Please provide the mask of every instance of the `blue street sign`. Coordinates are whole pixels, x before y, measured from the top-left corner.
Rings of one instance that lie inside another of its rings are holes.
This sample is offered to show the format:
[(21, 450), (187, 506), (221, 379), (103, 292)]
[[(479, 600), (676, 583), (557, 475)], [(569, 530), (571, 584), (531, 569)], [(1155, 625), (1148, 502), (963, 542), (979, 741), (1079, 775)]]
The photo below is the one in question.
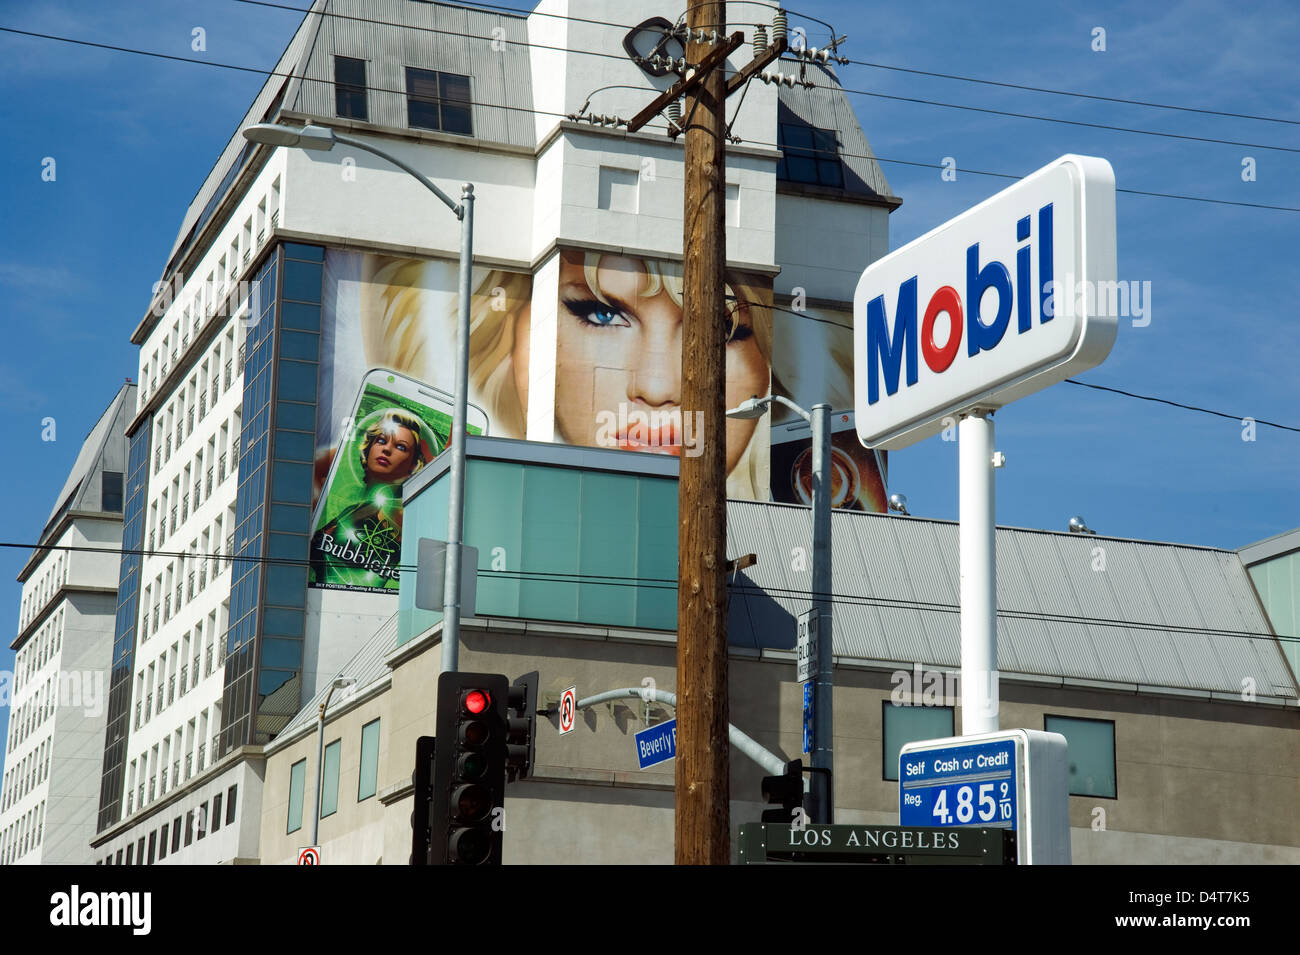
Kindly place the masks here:
[(674, 758), (676, 750), (676, 718), (647, 728), (636, 733), (634, 737), (640, 770), (648, 767)]
[(813, 683), (811, 681), (803, 683), (803, 753), (808, 754), (812, 752), (814, 745)]
[(1017, 764), (1016, 745), (1013, 739), (999, 739), (900, 754), (900, 826), (971, 826), (1017, 829)]

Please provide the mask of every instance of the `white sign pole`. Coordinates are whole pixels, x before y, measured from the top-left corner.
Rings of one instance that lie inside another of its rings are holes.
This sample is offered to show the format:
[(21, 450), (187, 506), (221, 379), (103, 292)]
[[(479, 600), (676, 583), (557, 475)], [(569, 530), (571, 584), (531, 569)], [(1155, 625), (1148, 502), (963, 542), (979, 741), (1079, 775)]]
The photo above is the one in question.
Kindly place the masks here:
[(999, 729), (998, 700), (995, 545), (994, 426), (991, 413), (977, 410), (962, 417), (958, 425), (959, 451), (959, 539), (962, 736), (994, 732)]

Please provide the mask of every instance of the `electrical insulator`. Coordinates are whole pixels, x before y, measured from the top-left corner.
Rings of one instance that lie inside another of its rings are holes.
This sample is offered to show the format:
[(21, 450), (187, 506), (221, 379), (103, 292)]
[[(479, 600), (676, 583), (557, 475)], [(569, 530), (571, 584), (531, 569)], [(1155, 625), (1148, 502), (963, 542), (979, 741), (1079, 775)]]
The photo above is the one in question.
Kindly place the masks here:
[(755, 57), (762, 55), (766, 50), (768, 45), (767, 36), (767, 31), (765, 25), (756, 24), (752, 43), (753, 49), (753, 53)]
[(680, 126), (682, 111), (680, 100), (674, 100), (667, 105), (667, 117), (671, 125), (676, 126)]
[(787, 35), (787, 18), (784, 9), (778, 9), (774, 16), (772, 32), (772, 37), (774, 44), (786, 39)]

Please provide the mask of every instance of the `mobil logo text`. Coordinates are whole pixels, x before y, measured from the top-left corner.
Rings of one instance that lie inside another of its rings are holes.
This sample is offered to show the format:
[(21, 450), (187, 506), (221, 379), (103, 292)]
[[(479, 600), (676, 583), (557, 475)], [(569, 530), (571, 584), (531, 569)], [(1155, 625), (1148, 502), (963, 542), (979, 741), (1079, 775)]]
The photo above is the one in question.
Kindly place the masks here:
[[(1009, 329), (1014, 309), (1016, 334), (1025, 334), (1053, 319), (1055, 309), (1052, 235), (1053, 203), (1046, 204), (1037, 211), (1038, 254), (1036, 266), (1039, 282), (1032, 281), (1033, 215), (1024, 215), (1015, 222), (1016, 241), (1026, 243), (1015, 252), (1014, 279), (1006, 263), (995, 260), (981, 262), (981, 242), (970, 243), (965, 252), (964, 296), (950, 284), (933, 290), (918, 324), (918, 275), (914, 275), (900, 283), (892, 322), (882, 293), (867, 304), (867, 364), (868, 404), (880, 401), (880, 384), (890, 396), (898, 391), (902, 375), (906, 386), (916, 385), (919, 378), (918, 352), (931, 373), (942, 374), (952, 366), (964, 341), (966, 358), (997, 348)], [(991, 307), (984, 311), (989, 292), (993, 292)]]
[(1074, 296), (1074, 288), (1114, 286), (1116, 270), (1113, 171), (1104, 159), (1067, 155), (869, 265), (861, 275), (854, 296), (855, 425), (864, 445), (887, 449), (904, 447), (942, 429), (943, 417), (977, 409), (992, 410), (1102, 362), (1113, 344), (1118, 322), (1113, 310), (1096, 308), (1096, 296)]

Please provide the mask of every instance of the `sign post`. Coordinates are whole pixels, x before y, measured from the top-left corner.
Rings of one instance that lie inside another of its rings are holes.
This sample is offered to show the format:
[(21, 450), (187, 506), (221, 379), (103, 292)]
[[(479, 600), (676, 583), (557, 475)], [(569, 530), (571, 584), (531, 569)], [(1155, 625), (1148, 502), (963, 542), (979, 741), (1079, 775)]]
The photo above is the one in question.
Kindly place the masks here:
[(1005, 460), (993, 447), (993, 412), (1006, 404), (1101, 363), (1114, 345), (1118, 325), (1117, 302), (1114, 173), (1106, 159), (1068, 154), (867, 267), (860, 279), (854, 297), (855, 419), (860, 441), (870, 449), (900, 449), (955, 425), (959, 441), (959, 531), (961, 614), (962, 733), (990, 733), (999, 727), (996, 637), (995, 523), (994, 471)]

